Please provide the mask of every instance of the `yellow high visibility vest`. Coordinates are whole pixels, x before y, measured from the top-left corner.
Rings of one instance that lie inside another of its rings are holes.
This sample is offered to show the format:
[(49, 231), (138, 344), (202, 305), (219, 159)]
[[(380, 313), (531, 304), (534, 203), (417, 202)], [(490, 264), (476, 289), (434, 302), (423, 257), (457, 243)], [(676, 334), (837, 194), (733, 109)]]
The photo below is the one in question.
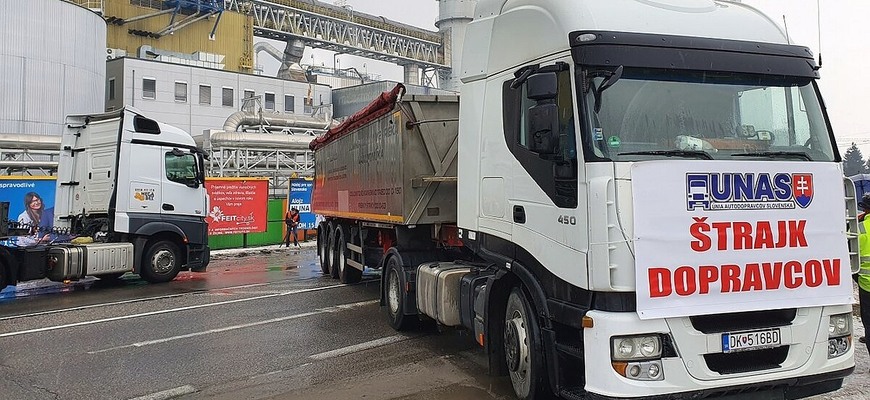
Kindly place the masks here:
[(863, 231), (859, 236), (859, 252), (861, 261), (858, 279), (859, 286), (862, 290), (870, 292), (870, 218), (865, 218), (863, 222)]

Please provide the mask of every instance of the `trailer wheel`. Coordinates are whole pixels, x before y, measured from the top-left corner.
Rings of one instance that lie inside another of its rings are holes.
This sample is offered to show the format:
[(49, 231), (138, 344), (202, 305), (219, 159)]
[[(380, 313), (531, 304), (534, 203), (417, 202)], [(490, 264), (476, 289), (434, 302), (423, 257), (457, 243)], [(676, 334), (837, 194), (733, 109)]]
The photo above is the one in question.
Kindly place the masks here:
[(534, 311), (520, 288), (515, 287), (509, 296), (506, 306), (504, 333), (504, 341), (505, 359), (513, 388), (518, 398), (523, 400), (538, 399), (547, 396), (547, 383), (542, 379), (545, 375), (542, 349), (539, 344), (541, 336), (538, 325), (533, 318)]
[(181, 261), (180, 250), (176, 244), (167, 240), (162, 240), (150, 244), (146, 249), (143, 260), (143, 264), (139, 271), (142, 278), (151, 283), (159, 283), (171, 281), (176, 277), (180, 270), (181, 266)]
[(341, 248), (339, 263), (340, 267), (340, 282), (347, 284), (352, 284), (360, 282), (362, 278), (362, 271), (352, 266), (348, 265), (347, 260), (351, 253), (347, 246), (348, 243), (360, 246), (358, 238), (358, 229), (354, 228), (351, 228), (347, 238), (343, 232), (342, 238), (346, 239), (339, 243), (342, 247)]
[(318, 255), (321, 270), (324, 275), (329, 274), (329, 266), (327, 262), (328, 242), (328, 230), (329, 232), (328, 223), (322, 222), (318, 227), (317, 239), (317, 243)]
[(383, 272), (386, 276), (384, 289), (385, 308), (389, 323), (391, 327), (398, 331), (404, 331), (412, 329), (415, 323), (413, 316), (404, 315), (405, 293), (404, 273), (397, 257), (390, 257)]
[(337, 264), (335, 247), (336, 249), (336, 235), (338, 231), (339, 225), (336, 223), (331, 223), (328, 234), (327, 261), (327, 263), (331, 277), (335, 279), (339, 278), (338, 268)]
[(335, 272), (334, 277), (341, 279), (343, 279), (344, 272), (347, 268), (347, 243), (345, 229), (341, 226), (337, 226), (335, 233), (335, 241), (332, 250), (334, 253)]

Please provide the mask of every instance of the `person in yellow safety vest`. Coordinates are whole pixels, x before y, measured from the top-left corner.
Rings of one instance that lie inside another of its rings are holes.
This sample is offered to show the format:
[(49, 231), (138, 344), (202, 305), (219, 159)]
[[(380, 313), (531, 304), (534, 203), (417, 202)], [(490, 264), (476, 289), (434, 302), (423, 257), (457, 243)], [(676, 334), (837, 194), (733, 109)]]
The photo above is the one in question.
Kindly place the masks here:
[[(870, 210), (870, 193), (864, 195), (858, 205), (862, 211), (858, 218), (861, 222), (859, 238), (859, 251), (861, 262), (859, 271), (855, 277), (859, 287), (859, 298), (860, 314), (865, 333), (859, 340), (866, 345), (866, 335), (870, 327), (870, 218), (864, 218)], [(870, 346), (868, 346), (868, 352), (870, 352)]]

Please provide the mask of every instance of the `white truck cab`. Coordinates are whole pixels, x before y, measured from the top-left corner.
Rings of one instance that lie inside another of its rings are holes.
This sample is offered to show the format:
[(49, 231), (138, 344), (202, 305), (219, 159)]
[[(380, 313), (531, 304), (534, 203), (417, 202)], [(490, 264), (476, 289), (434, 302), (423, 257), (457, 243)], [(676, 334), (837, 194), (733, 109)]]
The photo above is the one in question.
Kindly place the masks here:
[(799, 398), (836, 390), (855, 367), (852, 337), (852, 272), (858, 267), (855, 187), (844, 178), (834, 138), (816, 82), (819, 68), (808, 48), (791, 45), (782, 29), (758, 11), (738, 2), (699, 0), (480, 0), (464, 37), (460, 96), (405, 96), (402, 84), (380, 95), (372, 103), (312, 143), (316, 166), (312, 209), (326, 217), (317, 230), (322, 271), (346, 283), (359, 282), (364, 266), (381, 268), (381, 301), (388, 322), (397, 330), (413, 329), (421, 319), (467, 330), (486, 351), (490, 373), (508, 375), (519, 399), (549, 398), (552, 393), (567, 399)]
[(488, 348), (491, 370), (509, 373), (520, 399), (551, 391), (568, 398), (663, 398), (756, 392), (795, 398), (837, 389), (854, 367), (851, 339), (851, 278), (857, 243), (847, 239), (846, 225), (854, 227), (854, 198), (843, 179), (839, 155), (817, 83), (819, 70), (809, 49), (790, 44), (784, 32), (768, 17), (743, 3), (707, 0), (584, 0), (580, 1), (480, 0), (466, 34), (462, 64), (458, 162), (458, 228), (466, 246), (501, 269), (484, 289), (486, 325), (474, 334)]
[(58, 170), (55, 227), (67, 229), (75, 235), (96, 236), (110, 242), (130, 242), (133, 246), (133, 264), (135, 271), (148, 280), (156, 282), (170, 280), (182, 269), (204, 270), (209, 260), (206, 223), (207, 197), (205, 190), (203, 154), (187, 132), (147, 117), (133, 107), (126, 107), (119, 111), (97, 115), (69, 116), (62, 141), (61, 156)]

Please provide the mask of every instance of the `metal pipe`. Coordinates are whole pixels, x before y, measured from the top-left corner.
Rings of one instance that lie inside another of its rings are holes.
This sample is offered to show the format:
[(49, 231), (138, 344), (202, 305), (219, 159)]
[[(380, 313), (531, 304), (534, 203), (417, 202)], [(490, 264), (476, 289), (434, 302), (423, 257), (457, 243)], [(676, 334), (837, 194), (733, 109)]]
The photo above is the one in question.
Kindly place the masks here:
[(158, 16), (173, 12), (175, 10), (173, 9), (166, 9), (168, 10), (164, 10), (149, 14), (133, 17), (128, 19), (124, 19), (121, 24), (125, 24), (141, 20)]
[(0, 133), (0, 149), (13, 149), (36, 150), (47, 150), (60, 151), (61, 141), (61, 137), (54, 135), (17, 134), (5, 133)]
[[(265, 52), (281, 63), (276, 76), (281, 79), (289, 80), (306, 81), (305, 72), (298, 63), (301, 61), (301, 55), (304, 50), (304, 43), (297, 39), (292, 41), (287, 42), (284, 53), (267, 42), (259, 42), (254, 45), (254, 54), (259, 58), (260, 52)], [(292, 54), (295, 48), (297, 51), (298, 55)]]
[(310, 142), (315, 139), (315, 136), (305, 135), (274, 134), (256, 133), (230, 132), (214, 132), (209, 135), (210, 148), (215, 149), (223, 147), (230, 147), (234, 149), (257, 147), (273, 150), (291, 150), (308, 151)]
[(230, 115), (224, 123), (223, 130), (229, 132), (235, 132), (240, 126), (251, 126), (268, 125), (274, 127), (282, 127), (312, 129), (328, 129), (336, 124), (331, 117), (331, 111), (323, 112), (323, 118), (319, 119), (311, 116), (294, 114), (292, 115), (259, 115), (244, 111), (239, 111)]
[(184, 19), (175, 25), (170, 24), (170, 25), (157, 33), (158, 36), (162, 36), (168, 33), (171, 34), (186, 27), (187, 26), (216, 14), (216, 12), (213, 12), (199, 16), (198, 14), (194, 14)]
[(11, 161), (0, 161), (0, 169), (4, 169), (8, 168), (15, 169), (52, 169), (56, 170), (58, 167), (59, 161), (35, 161), (29, 160), (23, 161), (13, 160)]

